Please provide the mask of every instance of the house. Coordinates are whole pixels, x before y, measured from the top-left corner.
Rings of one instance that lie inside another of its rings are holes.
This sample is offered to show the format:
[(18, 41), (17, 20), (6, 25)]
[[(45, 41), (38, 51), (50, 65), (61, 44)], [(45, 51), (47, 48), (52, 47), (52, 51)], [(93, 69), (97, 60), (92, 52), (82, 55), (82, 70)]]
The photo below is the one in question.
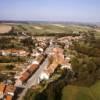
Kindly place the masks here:
[(14, 96), (14, 91), (15, 93), (16, 87), (13, 85), (7, 85), (5, 89), (5, 94), (8, 95)]
[(11, 95), (7, 95), (5, 99), (6, 100), (12, 100), (13, 97)]
[(65, 62), (69, 63), (70, 61), (70, 57), (66, 57), (65, 60)]
[(6, 85), (2, 83), (0, 83), (0, 99), (2, 99), (4, 95), (4, 92)]
[(39, 65), (42, 61), (44, 58), (44, 56), (42, 55), (38, 57), (37, 56), (36, 60), (32, 61), (32, 62), (21, 74), (17, 79), (15, 83), (15, 86), (20, 86), (29, 79), (32, 74), (38, 69)]
[(36, 57), (40, 56), (40, 53), (36, 52), (33, 52), (31, 55), (31, 56)]
[(20, 78), (21, 81), (24, 82), (29, 78), (30, 74), (30, 73), (26, 71), (27, 72), (24, 72)]
[(35, 60), (36, 61), (32, 61), (32, 64), (36, 64), (39, 65), (39, 61)]
[(37, 64), (32, 64), (28, 70), (26, 71), (29, 72), (31, 74), (35, 72), (37, 70), (38, 66)]
[(23, 84), (20, 78), (18, 78), (15, 82), (15, 86), (17, 87), (22, 85)]
[(49, 78), (49, 77), (48, 73), (44, 72), (42, 72), (39, 78), (41, 80), (48, 80)]
[(45, 57), (45, 55), (41, 55), (37, 57), (36, 60), (38, 63), (39, 64), (42, 62)]
[(13, 85), (6, 85), (5, 92), (5, 100), (12, 100), (13, 97), (15, 93), (16, 87)]
[(51, 74), (52, 75), (53, 74), (56, 68), (57, 68), (59, 64), (57, 62), (53, 61), (53, 63), (48, 66), (48, 68), (43, 71), (40, 76), (40, 80), (48, 80)]
[(24, 82), (29, 78), (30, 74), (30, 73), (26, 71), (16, 80), (15, 85), (16, 86), (21, 86), (23, 83)]
[(9, 52), (4, 51), (6, 50), (1, 50), (2, 57), (3, 56), (8, 56), (9, 54)]
[(30, 77), (30, 73), (26, 71), (26, 72), (23, 73), (15, 82), (15, 86), (21, 86), (23, 83), (24, 82)]
[(27, 81), (30, 76), (36, 71), (39, 66), (39, 62), (36, 60), (37, 61), (33, 61), (31, 65), (29, 65), (25, 71), (19, 76), (15, 83), (15, 86), (20, 86), (26, 81)]
[(13, 97), (16, 89), (17, 88), (13, 85), (9, 85), (2, 83), (0, 83), (0, 100), (12, 100)]
[(27, 56), (28, 54), (29, 53), (23, 50), (10, 49), (6, 49), (8, 50), (0, 50), (2, 56), (10, 56), (8, 55), (17, 56)]
[(43, 52), (44, 51), (43, 48), (39, 47), (36, 48), (40, 51), (38, 52)]
[(71, 71), (72, 67), (71, 69), (71, 64), (69, 63), (67, 64), (63, 64), (61, 65), (61, 69), (70, 69)]

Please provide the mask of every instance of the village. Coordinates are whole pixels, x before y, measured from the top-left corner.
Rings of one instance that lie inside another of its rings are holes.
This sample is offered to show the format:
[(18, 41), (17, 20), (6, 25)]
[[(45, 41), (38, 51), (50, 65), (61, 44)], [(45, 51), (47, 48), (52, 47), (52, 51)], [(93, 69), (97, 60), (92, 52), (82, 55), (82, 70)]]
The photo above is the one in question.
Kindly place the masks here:
[(100, 0), (1, 0), (0, 5), (0, 100), (100, 100), (100, 12)]
[[(80, 36), (64, 36), (66, 37), (57, 38), (57, 39), (53, 37), (45, 38), (47, 37), (35, 37), (35, 39), (37, 42), (35, 44), (35, 48), (33, 49), (31, 54), (29, 54), (29, 52), (24, 50), (8, 49), (4, 50), (0, 50), (0, 55), (3, 56), (10, 56), (8, 55), (14, 56), (18, 56), (25, 57), (29, 55), (30, 55), (30, 59), (28, 60), (26, 64), (22, 64), (24, 65), (21, 70), (20, 72), (16, 71), (16, 75), (15, 73), (13, 82), (4, 82), (0, 83), (0, 99), (5, 100), (12, 100), (14, 97), (14, 100), (15, 100), (15, 96), (17, 93), (17, 89), (19, 88), (23, 88), (23, 90), (19, 98), (18, 96), (17, 100), (22, 100), (22, 98), (25, 94), (27, 90), (33, 86), (37, 86), (41, 81), (45, 80), (49, 80), (49, 79), (53, 74), (58, 67), (59, 67), (59, 65), (61, 70), (66, 69), (72, 70), (70, 62), (70, 54), (64, 55), (64, 50), (69, 48), (70, 47), (73, 40), (79, 41), (78, 40), (82, 37)], [(34, 37), (31, 38), (34, 40)]]

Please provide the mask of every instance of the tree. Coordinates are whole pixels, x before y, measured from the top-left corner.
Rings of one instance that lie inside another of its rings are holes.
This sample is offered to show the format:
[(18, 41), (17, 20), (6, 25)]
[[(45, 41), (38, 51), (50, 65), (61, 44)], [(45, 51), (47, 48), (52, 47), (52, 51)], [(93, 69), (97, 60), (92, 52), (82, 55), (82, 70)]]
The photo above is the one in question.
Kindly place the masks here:
[(26, 38), (21, 41), (24, 45), (24, 46), (28, 47), (29, 52), (32, 53), (32, 49), (35, 48), (35, 41), (32, 41), (34, 40), (30, 37)]
[(91, 43), (94, 43), (96, 41), (95, 36), (95, 31), (91, 30), (92, 31), (88, 31), (89, 36), (88, 34), (89, 38), (89, 42)]
[(15, 67), (15, 66), (11, 64), (12, 65), (6, 65), (6, 69), (11, 70)]

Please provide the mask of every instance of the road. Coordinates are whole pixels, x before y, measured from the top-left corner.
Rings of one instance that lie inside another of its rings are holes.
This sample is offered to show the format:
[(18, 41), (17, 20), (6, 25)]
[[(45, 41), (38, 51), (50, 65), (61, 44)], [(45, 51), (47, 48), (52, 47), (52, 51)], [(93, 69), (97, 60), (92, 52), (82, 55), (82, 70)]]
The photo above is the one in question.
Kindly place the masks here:
[[(29, 88), (33, 85), (36, 85), (40, 83), (39, 78), (42, 71), (43, 73), (43, 71), (48, 65), (49, 63), (48, 56), (44, 61), (39, 67), (39, 68), (33, 75), (27, 82), (27, 83), (26, 87), (30, 87)], [(34, 80), (34, 81), (33, 82), (33, 80)]]
[[(48, 58), (47, 56), (43, 63), (39, 66), (39, 68), (32, 76), (27, 82), (25, 86), (25, 88), (22, 92), (17, 100), (23, 100), (23, 98), (25, 95), (28, 89), (31, 88), (32, 85), (36, 85), (40, 83), (39, 76), (40, 78), (41, 71), (42, 73), (44, 69), (48, 66), (49, 62)], [(50, 45), (45, 51), (46, 55), (47, 54), (52, 50), (53, 46)]]
[[(27, 82), (26, 87), (30, 88), (32, 85), (36, 85), (40, 83), (39, 77), (40, 77), (42, 71), (43, 73), (43, 70), (47, 67), (49, 63), (48, 56), (47, 56), (45, 60), (43, 62), (39, 67), (39, 68), (32, 76)], [(54, 46), (49, 46), (45, 51), (45, 53), (49, 54), (48, 53), (50, 52), (51, 52), (51, 51), (53, 47)]]

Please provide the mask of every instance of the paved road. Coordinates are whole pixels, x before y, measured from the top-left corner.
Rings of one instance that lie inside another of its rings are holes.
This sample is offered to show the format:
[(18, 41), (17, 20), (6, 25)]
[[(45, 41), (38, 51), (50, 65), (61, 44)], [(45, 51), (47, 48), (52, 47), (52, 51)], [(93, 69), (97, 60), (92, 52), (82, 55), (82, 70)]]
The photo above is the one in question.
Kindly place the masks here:
[(40, 78), (41, 71), (42, 73), (44, 69), (48, 66), (49, 63), (48, 56), (40, 66), (39, 68), (33, 75), (27, 82), (27, 83), (26, 87), (30, 87), (29, 88), (33, 85), (36, 85), (40, 83), (39, 76)]
[[(42, 71), (43, 73), (43, 70), (47, 67), (49, 63), (48, 56), (47, 56), (43, 63), (39, 66), (39, 68), (33, 75), (27, 82), (26, 87), (29, 87), (29, 89), (32, 85), (36, 85), (40, 83), (39, 77), (40, 77)], [(53, 47), (54, 46), (49, 46), (45, 51), (45, 53), (49, 54), (48, 53), (50, 52), (51, 52), (51, 51)]]
[[(32, 85), (36, 85), (40, 83), (39, 76), (40, 78), (41, 71), (42, 73), (44, 69), (48, 66), (49, 62), (48, 58), (47, 56), (43, 63), (39, 66), (39, 68), (32, 76), (27, 82), (25, 86), (25, 88), (21, 94), (20, 95), (18, 99), (16, 100), (23, 100), (23, 98), (28, 89), (31, 88)], [(45, 51), (46, 55), (47, 54), (52, 50), (53, 46), (49, 46)]]

